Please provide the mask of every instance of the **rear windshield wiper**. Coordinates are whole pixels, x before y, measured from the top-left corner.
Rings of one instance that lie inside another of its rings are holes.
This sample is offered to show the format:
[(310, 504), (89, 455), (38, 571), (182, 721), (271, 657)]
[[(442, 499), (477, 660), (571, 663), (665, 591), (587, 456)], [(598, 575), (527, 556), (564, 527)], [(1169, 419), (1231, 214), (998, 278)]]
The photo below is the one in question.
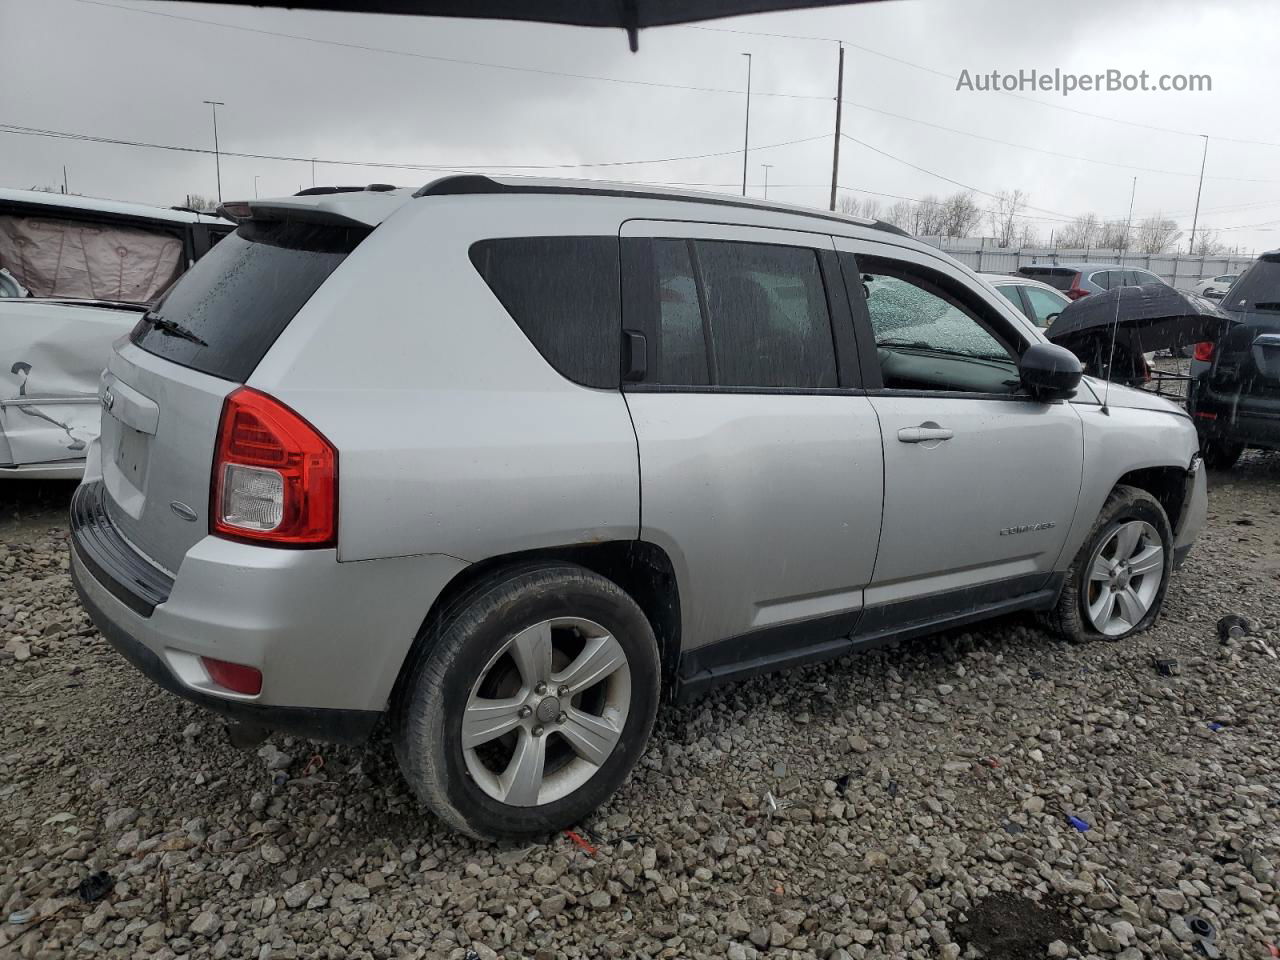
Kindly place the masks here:
[(155, 329), (165, 334), (187, 340), (201, 346), (207, 347), (208, 343), (193, 332), (177, 322), (148, 312), (143, 319)]

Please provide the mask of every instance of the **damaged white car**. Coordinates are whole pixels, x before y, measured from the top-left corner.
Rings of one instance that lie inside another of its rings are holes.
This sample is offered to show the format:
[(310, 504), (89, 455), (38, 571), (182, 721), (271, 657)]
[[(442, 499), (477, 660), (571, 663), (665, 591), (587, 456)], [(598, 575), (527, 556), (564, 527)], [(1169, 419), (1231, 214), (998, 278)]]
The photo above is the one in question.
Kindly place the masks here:
[(148, 305), (194, 262), (235, 226), (220, 217), (195, 212), (36, 191), (0, 189), (0, 477), (75, 478), (83, 473), (85, 451), (99, 429), (98, 381), (114, 340), (130, 331)]

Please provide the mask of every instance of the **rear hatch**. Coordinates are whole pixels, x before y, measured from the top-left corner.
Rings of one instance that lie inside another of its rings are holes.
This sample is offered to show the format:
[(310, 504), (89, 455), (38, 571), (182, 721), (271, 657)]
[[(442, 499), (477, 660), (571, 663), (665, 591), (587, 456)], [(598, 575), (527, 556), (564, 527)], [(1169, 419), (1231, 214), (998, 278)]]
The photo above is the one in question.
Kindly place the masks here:
[(1046, 266), (1025, 266), (1018, 269), (1019, 275), (1045, 283), (1061, 291), (1070, 290), (1074, 278), (1078, 272), (1074, 269), (1066, 267)]
[(1273, 399), (1280, 397), (1280, 253), (1264, 255), (1233, 285), (1220, 307), (1238, 321), (1219, 342), (1215, 350), (1211, 384), (1216, 392)]
[(101, 448), (107, 512), (121, 534), (154, 563), (173, 575), (189, 548), (208, 533), (211, 474), (217, 431), (225, 397), (244, 382), (301, 308), (371, 229), (346, 219), (339, 223), (317, 222), (314, 210), (305, 221), (290, 212), (287, 219), (270, 219), (270, 209), (254, 207), (255, 219), (244, 223), (195, 264), (138, 323), (127, 341), (119, 344), (103, 374)]

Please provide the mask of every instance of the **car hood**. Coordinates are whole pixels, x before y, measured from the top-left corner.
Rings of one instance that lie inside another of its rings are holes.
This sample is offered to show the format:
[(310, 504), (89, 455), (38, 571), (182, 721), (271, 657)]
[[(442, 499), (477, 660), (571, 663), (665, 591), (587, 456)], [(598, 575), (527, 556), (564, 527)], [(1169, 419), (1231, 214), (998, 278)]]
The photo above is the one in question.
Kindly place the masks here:
[(1082, 381), (1082, 387), (1086, 385), (1100, 404), (1105, 396), (1108, 405), (1121, 408), (1150, 410), (1155, 412), (1170, 413), (1186, 418), (1189, 416), (1183, 406), (1167, 398), (1159, 396), (1146, 390), (1128, 387), (1112, 382), (1108, 391), (1106, 381), (1091, 377), (1085, 377)]

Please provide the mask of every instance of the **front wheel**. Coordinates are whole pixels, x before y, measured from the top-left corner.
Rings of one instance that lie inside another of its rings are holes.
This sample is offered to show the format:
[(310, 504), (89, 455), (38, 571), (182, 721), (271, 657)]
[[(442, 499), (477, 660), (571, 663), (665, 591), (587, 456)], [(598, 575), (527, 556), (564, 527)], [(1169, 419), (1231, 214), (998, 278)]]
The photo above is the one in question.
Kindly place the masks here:
[(651, 730), (659, 699), (659, 658), (653, 629), (635, 601), (614, 582), (578, 566), (556, 563), (511, 568), (470, 591), (423, 635), (396, 700), (394, 744), (401, 769), (414, 793), (443, 820), (468, 834), (485, 839), (528, 839), (572, 826), (606, 800), (622, 783), (642, 753)]
[(1075, 558), (1055, 609), (1048, 616), (1050, 626), (1067, 639), (1078, 642), (1099, 639), (1117, 640), (1148, 629), (1155, 622), (1163, 602), (1173, 568), (1173, 534), (1163, 506), (1145, 490), (1119, 485), (1109, 496), (1091, 532)]

